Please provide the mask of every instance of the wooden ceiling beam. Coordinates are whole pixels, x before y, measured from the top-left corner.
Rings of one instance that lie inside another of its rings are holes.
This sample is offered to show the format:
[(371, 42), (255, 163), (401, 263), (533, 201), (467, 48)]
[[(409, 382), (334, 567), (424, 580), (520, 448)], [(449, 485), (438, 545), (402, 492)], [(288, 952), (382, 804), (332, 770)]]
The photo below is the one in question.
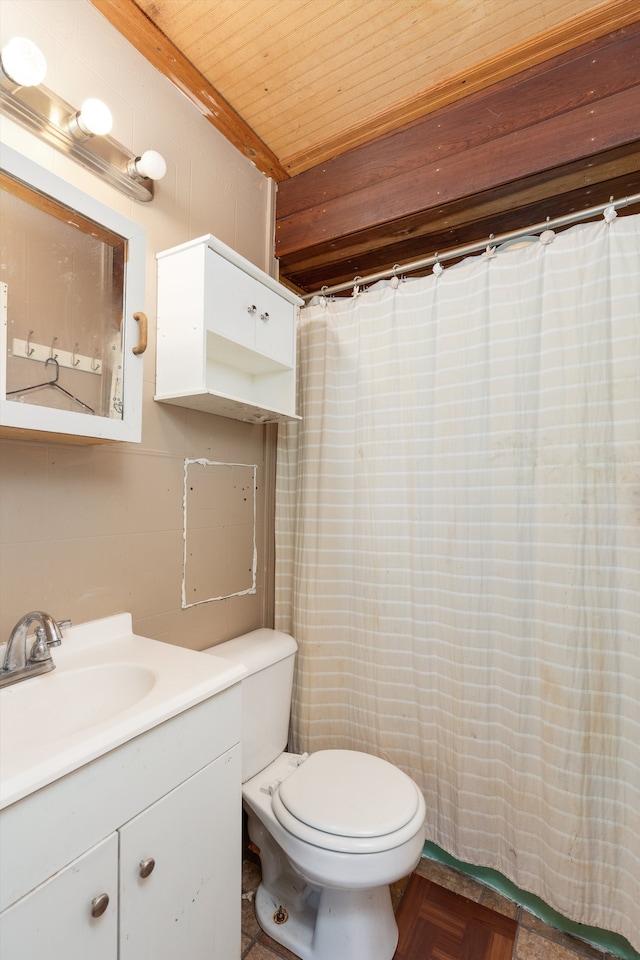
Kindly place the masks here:
[(343, 282), (388, 268), (394, 264), (403, 264), (469, 243), (515, 229), (522, 229), (550, 218), (572, 214), (608, 201), (611, 195), (618, 199), (640, 192), (640, 142), (634, 148), (611, 151), (545, 174), (436, 207), (425, 213), (343, 238), (337, 243), (322, 244), (282, 258), (280, 262), (281, 275), (293, 288), (303, 292), (319, 289), (324, 285)]
[(418, 214), (444, 204), (519, 181), (569, 163), (590, 158), (593, 154), (640, 141), (640, 87), (635, 90), (628, 90), (593, 104), (448, 157), (446, 161), (437, 161), (329, 202), (283, 218), (277, 216), (277, 256), (282, 257), (296, 250)]
[(640, 22), (634, 26), (549, 61), (427, 116), (420, 121), (318, 165), (291, 178), (278, 189), (278, 217), (283, 219), (297, 212), (373, 186), (378, 183), (491, 141), (555, 116), (559, 116), (603, 98), (638, 85), (640, 56)]
[[(388, 267), (397, 261), (401, 231), (432, 220), (441, 221), (442, 212), (454, 205), (467, 208), (469, 223), (475, 223), (474, 205), (491, 195), (513, 209), (513, 217), (518, 218), (518, 197), (535, 183), (554, 203), (554, 181), (562, 182), (560, 193), (589, 187), (589, 166), (602, 167), (597, 158), (625, 157), (626, 168), (616, 172), (631, 177), (640, 167), (640, 82), (640, 22), (525, 73), (430, 116), (407, 129), (389, 135), (280, 184), (278, 193), (276, 254), (280, 257), (281, 275), (306, 291), (324, 269), (321, 285), (339, 282), (335, 277), (354, 266), (349, 247), (353, 241), (372, 244), (367, 256), (358, 258), (358, 265), (376, 260)], [(555, 204), (548, 215), (558, 215)], [(522, 227), (521, 218), (512, 228)]]

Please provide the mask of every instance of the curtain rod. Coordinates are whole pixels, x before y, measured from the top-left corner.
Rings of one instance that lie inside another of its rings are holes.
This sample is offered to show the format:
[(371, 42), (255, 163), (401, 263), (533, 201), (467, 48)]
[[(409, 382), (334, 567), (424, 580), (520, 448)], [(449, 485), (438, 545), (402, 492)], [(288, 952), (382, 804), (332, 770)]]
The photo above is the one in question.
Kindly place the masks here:
[(566, 226), (599, 215), (612, 206), (616, 209), (640, 202), (640, 194), (634, 194), (617, 201), (612, 199), (608, 202), (579, 212), (554, 219), (548, 219), (543, 222), (525, 228), (494, 236), (493, 234), (487, 239), (437, 253), (429, 257), (414, 261), (362, 277), (356, 277), (352, 280), (331, 286), (323, 286), (320, 290), (304, 295), (303, 299), (307, 304), (314, 296), (326, 296), (349, 289), (357, 285), (369, 284), (396, 275), (400, 272), (411, 272), (447, 260), (467, 255), (491, 247), (498, 246), (508, 241), (524, 237), (536, 232)]

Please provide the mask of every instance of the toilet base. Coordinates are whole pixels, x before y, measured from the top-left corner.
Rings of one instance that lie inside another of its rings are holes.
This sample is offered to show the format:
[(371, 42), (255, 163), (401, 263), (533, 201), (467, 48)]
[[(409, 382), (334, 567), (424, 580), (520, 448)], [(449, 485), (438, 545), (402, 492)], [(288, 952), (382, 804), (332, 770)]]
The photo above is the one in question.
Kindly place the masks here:
[(262, 929), (277, 942), (294, 952), (303, 960), (392, 960), (397, 944), (398, 934), (388, 886), (355, 891), (307, 886), (303, 899), (294, 887), (289, 898), (284, 884), (278, 884), (279, 889), (275, 895), (261, 883), (257, 891), (255, 901), (256, 915)]

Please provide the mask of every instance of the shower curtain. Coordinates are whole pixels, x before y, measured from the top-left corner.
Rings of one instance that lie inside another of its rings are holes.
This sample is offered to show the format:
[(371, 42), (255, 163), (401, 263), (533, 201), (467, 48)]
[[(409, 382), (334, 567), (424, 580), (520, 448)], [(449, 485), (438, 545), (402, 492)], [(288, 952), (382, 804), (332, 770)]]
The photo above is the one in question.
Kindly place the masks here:
[(301, 310), (299, 333), (300, 422), (280, 429), (276, 512), (276, 625), (299, 641), (292, 721), (292, 746), (296, 751), (343, 747), (375, 753), (403, 768), (423, 789), (427, 804), (426, 837), (462, 861), (493, 868), (575, 921), (615, 931), (640, 946), (640, 216), (630, 216), (578, 226), (526, 246), (484, 253), (426, 278), (383, 284), (347, 299), (315, 303)]

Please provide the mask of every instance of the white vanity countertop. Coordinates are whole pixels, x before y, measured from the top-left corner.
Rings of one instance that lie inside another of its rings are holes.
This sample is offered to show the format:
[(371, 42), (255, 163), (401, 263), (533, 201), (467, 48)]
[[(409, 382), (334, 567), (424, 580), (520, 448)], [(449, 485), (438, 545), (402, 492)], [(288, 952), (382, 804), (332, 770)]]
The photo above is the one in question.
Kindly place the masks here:
[(0, 810), (20, 799), (240, 681), (246, 672), (245, 667), (222, 659), (133, 634), (131, 614), (126, 613), (65, 629), (62, 645), (51, 650), (56, 667), (52, 672), (0, 688)]

